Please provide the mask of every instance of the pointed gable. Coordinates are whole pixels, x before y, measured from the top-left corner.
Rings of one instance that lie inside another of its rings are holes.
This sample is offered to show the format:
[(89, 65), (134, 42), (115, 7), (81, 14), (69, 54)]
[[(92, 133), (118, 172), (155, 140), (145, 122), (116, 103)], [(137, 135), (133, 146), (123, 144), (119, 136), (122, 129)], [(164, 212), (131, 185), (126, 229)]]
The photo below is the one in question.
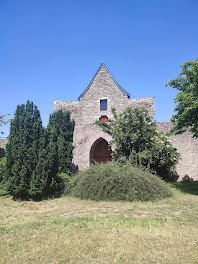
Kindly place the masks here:
[(108, 74), (116, 86), (119, 88), (123, 95), (128, 97), (129, 98), (130, 98), (130, 94), (117, 83), (117, 82), (108, 69), (105, 65), (106, 64), (102, 63), (96, 73), (87, 87), (83, 92), (78, 98), (79, 101), (85, 96), (87, 92), (90, 88), (94, 82), (95, 80), (99, 75), (101, 71), (105, 71), (106, 74)]

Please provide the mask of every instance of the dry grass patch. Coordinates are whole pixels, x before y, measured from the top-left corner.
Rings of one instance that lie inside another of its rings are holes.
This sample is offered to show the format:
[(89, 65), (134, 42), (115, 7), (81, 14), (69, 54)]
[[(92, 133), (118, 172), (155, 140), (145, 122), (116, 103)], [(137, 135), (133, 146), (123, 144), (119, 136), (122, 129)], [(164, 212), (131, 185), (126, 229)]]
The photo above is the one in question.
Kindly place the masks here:
[(17, 202), (8, 197), (0, 197), (0, 264), (17, 264), (25, 263), (30, 264), (51, 263), (55, 264), (66, 263), (139, 263), (143, 264), (152, 263), (162, 263), (166, 264), (173, 263), (193, 264), (198, 262), (198, 195), (186, 194), (176, 191), (175, 197), (155, 202), (135, 202), (131, 203), (127, 202), (97, 202), (81, 200), (70, 197), (64, 197), (57, 199), (39, 202)]

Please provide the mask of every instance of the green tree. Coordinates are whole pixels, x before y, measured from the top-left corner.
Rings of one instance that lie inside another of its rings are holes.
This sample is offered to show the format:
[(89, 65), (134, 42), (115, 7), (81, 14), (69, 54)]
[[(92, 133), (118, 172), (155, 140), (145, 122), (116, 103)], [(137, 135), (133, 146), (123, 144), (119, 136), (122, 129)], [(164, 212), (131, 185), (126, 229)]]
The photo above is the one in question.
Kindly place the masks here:
[(175, 126), (172, 130), (175, 134), (180, 134), (186, 131), (187, 129), (192, 132), (194, 137), (198, 138), (198, 58), (193, 61), (186, 62), (181, 66), (182, 70), (179, 77), (168, 82), (165, 86), (170, 86), (177, 89), (179, 92), (175, 99), (176, 106), (174, 111), (176, 112), (172, 117), (171, 121), (173, 122)]
[(59, 110), (50, 115), (48, 127), (49, 132), (55, 139), (57, 147), (58, 168), (58, 172), (60, 173), (64, 173), (71, 174), (72, 164), (73, 138), (74, 124), (75, 126), (74, 120), (71, 120), (70, 113), (71, 112)]
[(73, 139), (74, 121), (71, 121), (70, 116), (70, 112), (59, 110), (50, 115), (48, 127), (44, 131), (40, 143), (40, 148), (37, 166), (33, 173), (32, 178), (30, 185), (30, 194), (32, 198), (37, 199), (41, 199), (45, 197), (52, 196), (58, 196), (63, 189), (63, 182), (58, 174), (62, 173), (71, 174), (72, 162)]
[(148, 114), (146, 110), (139, 109), (135, 109), (127, 108), (124, 112), (118, 115), (117, 114), (115, 109), (111, 109), (114, 117), (115, 118), (107, 123), (96, 122), (104, 131), (112, 136), (112, 140), (110, 143), (113, 149), (113, 159), (117, 161), (128, 161), (134, 165), (140, 167), (145, 168), (157, 174), (162, 178), (168, 180), (173, 180), (175, 177), (175, 166), (178, 160), (179, 155), (169, 139), (166, 135), (158, 131), (156, 123)]
[(25, 199), (29, 198), (29, 189), (32, 175), (35, 169), (38, 162), (38, 156), (40, 145), (40, 139), (43, 133), (42, 124), (40, 113), (36, 106), (32, 102), (28, 101), (26, 104), (18, 105), (15, 114), (14, 118), (11, 122), (10, 133), (8, 142), (6, 148), (6, 155), (7, 163), (6, 161), (7, 183), (6, 183), (9, 193), (15, 198), (20, 198)]
[(33, 103), (28, 101), (26, 105), (18, 105), (15, 114), (14, 118), (11, 123), (10, 133), (8, 143), (6, 147), (6, 156), (7, 160), (6, 165), (6, 185), (9, 193), (16, 199), (34, 199), (39, 200), (51, 196), (57, 195), (62, 187), (62, 183), (60, 179), (57, 175), (58, 172), (71, 173), (72, 159), (72, 145), (73, 139), (74, 121), (70, 121), (70, 113), (59, 111), (52, 114), (49, 119), (49, 123), (47, 128), (43, 128), (39, 110), (37, 108)]
[(55, 195), (55, 193), (59, 187), (59, 181), (57, 176), (58, 170), (58, 165), (57, 146), (56, 135), (50, 131), (46, 128), (44, 128), (42, 136), (40, 139), (40, 146), (38, 158), (38, 162), (32, 175), (30, 183), (30, 188), (29, 193), (32, 199), (40, 200), (44, 198)]

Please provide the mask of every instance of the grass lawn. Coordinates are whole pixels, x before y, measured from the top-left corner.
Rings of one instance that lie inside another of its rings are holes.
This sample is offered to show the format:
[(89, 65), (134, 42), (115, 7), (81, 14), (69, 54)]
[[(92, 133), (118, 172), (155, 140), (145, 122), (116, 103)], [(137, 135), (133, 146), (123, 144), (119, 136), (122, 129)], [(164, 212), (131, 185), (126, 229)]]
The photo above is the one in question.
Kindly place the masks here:
[(70, 197), (64, 197), (57, 199), (38, 202), (23, 202), (14, 201), (9, 197), (0, 197), (0, 263), (26, 264), (31, 263), (41, 264), (76, 263), (139, 263), (143, 264), (162, 263), (167, 264), (172, 263), (181, 264), (179, 263), (187, 264), (198, 263), (198, 183), (177, 183), (172, 185), (175, 193), (174, 197), (155, 202), (98, 202), (81, 200)]

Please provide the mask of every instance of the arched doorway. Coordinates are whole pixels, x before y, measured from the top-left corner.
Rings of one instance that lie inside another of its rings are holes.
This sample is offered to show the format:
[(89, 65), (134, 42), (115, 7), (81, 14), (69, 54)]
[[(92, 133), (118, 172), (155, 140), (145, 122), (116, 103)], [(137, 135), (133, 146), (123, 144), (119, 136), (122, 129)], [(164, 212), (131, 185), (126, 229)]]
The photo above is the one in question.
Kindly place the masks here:
[(105, 163), (112, 160), (112, 151), (108, 143), (105, 139), (101, 138), (99, 138), (99, 139), (95, 141), (91, 148), (90, 153), (90, 163)]

